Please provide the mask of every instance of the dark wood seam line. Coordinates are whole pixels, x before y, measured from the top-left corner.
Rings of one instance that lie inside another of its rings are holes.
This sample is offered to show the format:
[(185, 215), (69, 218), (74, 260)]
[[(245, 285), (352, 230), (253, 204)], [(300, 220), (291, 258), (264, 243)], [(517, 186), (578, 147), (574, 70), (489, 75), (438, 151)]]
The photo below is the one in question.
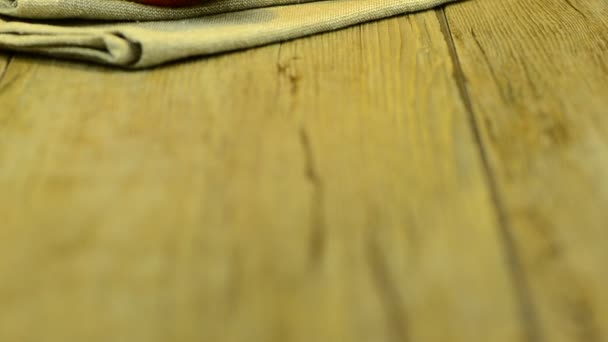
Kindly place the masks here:
[(453, 74), (455, 80), (468, 117), (470, 127), (479, 153), (486, 182), (490, 192), (491, 200), (494, 206), (500, 235), (513, 286), (518, 303), (521, 322), (527, 342), (539, 342), (544, 340), (541, 331), (537, 312), (532, 297), (528, 279), (525, 274), (512, 231), (512, 224), (508, 215), (494, 171), (490, 161), (489, 154), (483, 140), (479, 121), (475, 112), (466, 83), (466, 79), (453, 38), (452, 32), (445, 11), (445, 6), (435, 9), (441, 30), (447, 44), (454, 69)]
[(0, 71), (0, 84), (6, 75), (10, 66), (14, 56), (11, 54), (7, 56), (7, 61), (4, 68), (1, 70)]
[(372, 231), (369, 235), (367, 241), (367, 258), (376, 290), (379, 296), (380, 302), (385, 312), (387, 329), (391, 336), (389, 340), (395, 342), (410, 342), (411, 338), (409, 334), (409, 319), (403, 305), (403, 300), (400, 295), (399, 288), (391, 278), (386, 259), (382, 254), (378, 243), (376, 234)]
[(564, 0), (568, 6), (578, 13), (580, 15), (584, 18), (582, 19), (588, 20), (587, 16), (577, 7), (570, 1), (572, 0)]

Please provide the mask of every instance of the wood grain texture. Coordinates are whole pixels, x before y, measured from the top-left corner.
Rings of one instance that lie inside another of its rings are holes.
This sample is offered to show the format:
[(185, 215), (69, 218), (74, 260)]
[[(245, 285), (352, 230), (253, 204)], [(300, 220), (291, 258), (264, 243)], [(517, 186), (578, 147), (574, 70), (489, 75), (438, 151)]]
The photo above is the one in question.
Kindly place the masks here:
[(0, 341), (520, 341), (525, 334), (494, 206), (465, 107), (453, 77), (454, 67), (435, 12), (425, 12), (269, 47), (206, 59), (145, 72), (129, 73), (23, 57), (14, 59), (0, 85), (0, 216), (4, 222), (0, 231)]
[(605, 266), (608, 261), (608, 211), (608, 184), (605, 177), (608, 173), (608, 7), (607, 1), (586, 0), (514, 1), (487, 0), (467, 2), (447, 8), (447, 17), (466, 84), (463, 88), (478, 127), (496, 191), (501, 199), (502, 224), (512, 236), (521, 261), (522, 276), (520, 280), (531, 294), (534, 320), (538, 320), (536, 340), (551, 341), (608, 341), (608, 270)]
[(1, 82), (5, 75), (9, 65), (10, 59), (10, 55), (6, 53), (0, 53), (0, 82)]

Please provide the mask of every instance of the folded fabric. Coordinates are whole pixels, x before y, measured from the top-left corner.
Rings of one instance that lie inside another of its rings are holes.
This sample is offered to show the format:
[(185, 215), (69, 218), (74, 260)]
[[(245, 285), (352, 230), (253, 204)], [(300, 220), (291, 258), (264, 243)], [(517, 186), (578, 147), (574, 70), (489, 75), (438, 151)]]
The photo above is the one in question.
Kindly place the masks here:
[(452, 0), (208, 0), (199, 6), (184, 8), (162, 8), (121, 0), (0, 0), (0, 49), (20, 51), (77, 59), (130, 68), (144, 68), (192, 56), (204, 55), (257, 46), (341, 28), (363, 22), (429, 8)]
[(109, 20), (115, 21), (122, 20), (164, 20), (190, 18), (249, 9), (290, 4), (298, 4), (319, 0), (201, 0), (201, 5), (181, 8), (169, 8), (150, 6), (127, 0), (0, 0), (0, 15), (32, 19), (47, 19), (70, 18)]

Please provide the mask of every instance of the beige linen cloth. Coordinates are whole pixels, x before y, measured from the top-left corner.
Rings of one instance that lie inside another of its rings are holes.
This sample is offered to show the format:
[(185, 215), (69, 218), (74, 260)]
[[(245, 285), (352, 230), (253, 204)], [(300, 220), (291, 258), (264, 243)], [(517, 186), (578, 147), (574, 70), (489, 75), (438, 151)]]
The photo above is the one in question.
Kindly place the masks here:
[(188, 57), (211, 54), (252, 47), (337, 29), (367, 21), (430, 8), (453, 0), (220, 0), (208, 0), (195, 7), (172, 9), (147, 6), (124, 0), (0, 0), (0, 49), (30, 52), (58, 57), (77, 59), (130, 68), (144, 68)]

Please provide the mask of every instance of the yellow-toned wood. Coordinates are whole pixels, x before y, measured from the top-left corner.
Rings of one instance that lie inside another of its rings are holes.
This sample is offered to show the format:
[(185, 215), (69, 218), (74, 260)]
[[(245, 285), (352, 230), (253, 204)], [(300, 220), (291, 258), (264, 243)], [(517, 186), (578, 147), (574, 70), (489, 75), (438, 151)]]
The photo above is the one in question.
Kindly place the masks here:
[(534, 311), (529, 317), (536, 317), (541, 333), (538, 337), (545, 341), (606, 341), (608, 337), (608, 249), (606, 245), (608, 238), (608, 157), (608, 2), (597, 0), (555, 0), (547, 1), (525, 0), (485, 0), (465, 2), (447, 9), (447, 15), (466, 82), (466, 88), (479, 129), (497, 192), (502, 200), (503, 225), (513, 237), (521, 262), (522, 275), (520, 281), (530, 292)]
[(0, 84), (0, 216), (3, 222), (0, 231), (0, 341), (521, 341), (526, 335), (518, 299), (479, 152), (453, 75), (453, 64), (435, 12), (425, 12), (278, 45), (175, 65), (146, 72), (129, 73), (62, 62), (16, 56)]
[(7, 70), (10, 58), (8, 54), (6, 54), (0, 53), (0, 83)]

